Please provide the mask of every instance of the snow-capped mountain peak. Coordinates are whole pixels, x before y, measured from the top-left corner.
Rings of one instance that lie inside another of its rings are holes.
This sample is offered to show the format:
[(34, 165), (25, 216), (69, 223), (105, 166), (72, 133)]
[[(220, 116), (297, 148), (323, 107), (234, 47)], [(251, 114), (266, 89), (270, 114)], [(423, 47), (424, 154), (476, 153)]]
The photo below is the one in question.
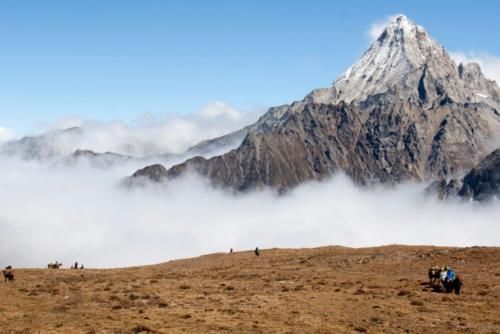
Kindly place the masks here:
[(252, 127), (261, 132), (265, 132), (286, 121), (289, 115), (302, 111), (304, 105), (309, 103), (326, 104), (336, 104), (342, 101), (360, 103), (381, 94), (396, 97), (401, 100), (414, 102), (431, 109), (436, 105), (450, 103), (485, 103), (500, 111), (500, 91), (495, 83), (485, 78), (478, 64), (456, 64), (445, 49), (428, 34), (424, 28), (416, 24), (402, 14), (393, 17), (378, 37), (358, 60), (333, 82), (331, 87), (314, 90), (298, 103), (272, 108)]
[(479, 67), (471, 64), (457, 66), (443, 46), (430, 37), (424, 28), (416, 24), (402, 14), (393, 18), (361, 58), (336, 79), (329, 89), (314, 90), (305, 99), (318, 103), (337, 103), (342, 100), (348, 103), (355, 101), (364, 101), (371, 96), (397, 91), (401, 98), (418, 100), (422, 103), (432, 103), (437, 99), (446, 99), (450, 101), (465, 103), (485, 102), (497, 108), (500, 104), (498, 87), (484, 77)]
[(454, 66), (451, 59), (443, 48), (427, 34), (424, 28), (415, 24), (402, 14), (394, 18), (386, 27), (381, 34), (359, 60), (353, 65), (334, 82), (333, 87), (336, 88), (337, 98), (349, 102), (355, 99), (359, 100), (375, 94), (387, 91), (397, 81), (401, 80), (407, 73), (424, 66), (435, 59), (449, 70)]
[[(398, 183), (410, 180), (427, 181), (439, 178), (449, 178), (471, 168), (491, 150), (490, 142), (495, 142), (494, 135), (500, 132), (500, 95), (497, 85), (485, 79), (478, 65), (457, 65), (440, 45), (430, 37), (424, 29), (401, 15), (395, 17), (358, 61), (334, 82), (332, 87), (314, 90), (302, 100), (290, 104), (272, 108), (255, 123), (246, 128), (247, 133), (240, 146), (223, 155), (206, 160), (198, 157), (160, 172), (160, 179), (171, 179), (190, 171), (195, 171), (210, 178), (214, 185), (242, 190), (269, 186), (285, 190), (311, 180), (322, 180), (341, 170), (361, 184), (369, 184), (377, 180), (384, 183)], [(134, 175), (158, 180), (158, 169), (154, 166)]]

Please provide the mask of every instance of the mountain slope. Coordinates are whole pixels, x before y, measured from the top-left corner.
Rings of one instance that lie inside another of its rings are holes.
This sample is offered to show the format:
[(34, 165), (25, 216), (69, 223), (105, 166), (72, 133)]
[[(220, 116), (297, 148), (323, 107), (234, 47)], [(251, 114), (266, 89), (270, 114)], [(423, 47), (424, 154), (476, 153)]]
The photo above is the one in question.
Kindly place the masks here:
[[(0, 284), (0, 327), (4, 333), (308, 333), (497, 333), (500, 323), (500, 270), (500, 249), (483, 247), (455, 248), (443, 248), (420, 246), (387, 246), (383, 247), (358, 249), (339, 247), (327, 247), (312, 249), (280, 249), (264, 250), (258, 258), (251, 252), (219, 253), (156, 265), (130, 268), (98, 270), (92, 269), (78, 270), (14, 269), (16, 281)], [(432, 265), (448, 265), (456, 270), (464, 284), (461, 296), (432, 292), (426, 272)]]
[(310, 180), (320, 180), (338, 171), (344, 171), (357, 182), (363, 184), (374, 182), (396, 183), (408, 180), (426, 181), (458, 175), (476, 165), (491, 149), (491, 144), (500, 131), (500, 92), (495, 83), (485, 78), (476, 64), (456, 65), (445, 50), (422, 29), (403, 16), (398, 16), (355, 64), (335, 81), (332, 87), (313, 91), (301, 101), (271, 109), (248, 129), (246, 137), (238, 148), (227, 153), (207, 160), (199, 157), (191, 159), (166, 171), (159, 177), (155, 174), (155, 180), (176, 177), (191, 170), (211, 178), (213, 185), (243, 190), (267, 186), (284, 190)]
[(249, 131), (251, 127), (246, 127), (241, 129), (225, 135), (216, 138), (205, 140), (195, 145), (188, 148), (185, 153), (187, 155), (194, 155), (209, 156), (222, 154), (227, 152), (238, 147), (241, 143)]
[[(159, 153), (153, 153), (162, 151), (151, 142), (139, 142), (131, 140), (124, 140), (122, 145), (110, 145), (121, 152), (127, 152), (122, 154), (111, 151), (103, 151), (88, 149), (92, 147), (104, 148), (108, 145), (100, 145), (107, 136), (104, 131), (94, 136), (89, 135), (89, 130), (81, 127), (74, 127), (65, 129), (52, 130), (36, 136), (27, 136), (20, 139), (7, 142), (0, 146), (0, 156), (13, 157), (28, 161), (34, 160), (39, 162), (52, 163), (62, 166), (76, 166), (81, 163), (100, 168), (105, 168), (133, 161), (144, 164), (151, 161), (158, 161), (164, 163), (172, 161), (182, 161), (195, 155), (209, 157), (226, 152), (238, 146), (242, 141), (247, 132), (247, 128), (210, 140), (206, 140), (191, 147), (184, 152), (178, 154), (166, 152)], [(101, 140), (94, 140), (100, 136)]]

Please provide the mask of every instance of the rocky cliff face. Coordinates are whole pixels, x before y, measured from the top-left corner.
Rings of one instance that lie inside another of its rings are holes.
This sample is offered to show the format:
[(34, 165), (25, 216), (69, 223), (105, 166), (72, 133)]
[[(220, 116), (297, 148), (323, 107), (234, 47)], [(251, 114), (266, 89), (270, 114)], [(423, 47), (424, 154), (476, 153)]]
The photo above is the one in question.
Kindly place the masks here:
[(375, 182), (396, 183), (408, 180), (426, 181), (458, 175), (473, 167), (489, 152), (494, 136), (500, 133), (500, 91), (495, 83), (485, 78), (477, 65), (456, 65), (445, 50), (422, 29), (401, 15), (393, 21), (360, 59), (335, 81), (332, 87), (313, 91), (302, 100), (291, 104), (272, 108), (255, 123), (246, 129), (247, 134), (239, 147), (225, 154), (208, 159), (196, 157), (161, 173), (155, 179), (173, 178), (191, 170), (209, 177), (214, 185), (242, 190), (267, 186), (282, 190), (288, 189), (308, 180), (321, 180), (341, 170), (361, 184)]
[(448, 182), (444, 180), (434, 182), (428, 189), (429, 193), (438, 195), (440, 199), (449, 198), (460, 197), (464, 199), (471, 199), (477, 201), (488, 201), (495, 197), (500, 197), (500, 149), (497, 149), (484, 158), (479, 164), (472, 169), (461, 179), (453, 179)]
[(462, 187), (458, 193), (459, 196), (467, 198), (471, 198), (475, 200), (482, 201), (488, 200), (494, 197), (500, 197), (500, 149), (497, 149), (489, 155), (477, 166), (470, 171), (462, 180)]

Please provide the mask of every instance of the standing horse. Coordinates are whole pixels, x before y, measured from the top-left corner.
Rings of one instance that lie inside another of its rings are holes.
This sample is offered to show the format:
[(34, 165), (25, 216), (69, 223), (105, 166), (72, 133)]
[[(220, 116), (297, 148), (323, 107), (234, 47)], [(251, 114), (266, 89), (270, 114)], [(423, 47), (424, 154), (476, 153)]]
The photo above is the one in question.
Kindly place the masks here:
[(430, 268), (428, 272), (429, 282), (429, 286), (433, 286), (437, 283), (439, 282), (441, 272), (441, 268), (438, 266), (434, 266)]

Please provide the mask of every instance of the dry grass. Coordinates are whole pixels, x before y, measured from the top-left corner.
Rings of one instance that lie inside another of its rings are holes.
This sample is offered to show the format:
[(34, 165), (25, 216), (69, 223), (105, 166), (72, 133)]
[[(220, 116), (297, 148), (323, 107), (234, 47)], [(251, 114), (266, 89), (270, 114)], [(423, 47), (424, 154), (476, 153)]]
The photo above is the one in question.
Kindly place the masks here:
[[(389, 246), (377, 248), (355, 249), (336, 247), (290, 250), (282, 249), (264, 250), (258, 259), (252, 252), (238, 252), (231, 254), (216, 254), (152, 266), (107, 270), (70, 270), (24, 269), (15, 271), (16, 282), (0, 284), (0, 333), (175, 333), (179, 332), (212, 333), (311, 333), (500, 333), (500, 248), (448, 248)], [(457, 296), (433, 292), (427, 285), (427, 268), (435, 264), (448, 264), (456, 269), (464, 282), (463, 295)]]

